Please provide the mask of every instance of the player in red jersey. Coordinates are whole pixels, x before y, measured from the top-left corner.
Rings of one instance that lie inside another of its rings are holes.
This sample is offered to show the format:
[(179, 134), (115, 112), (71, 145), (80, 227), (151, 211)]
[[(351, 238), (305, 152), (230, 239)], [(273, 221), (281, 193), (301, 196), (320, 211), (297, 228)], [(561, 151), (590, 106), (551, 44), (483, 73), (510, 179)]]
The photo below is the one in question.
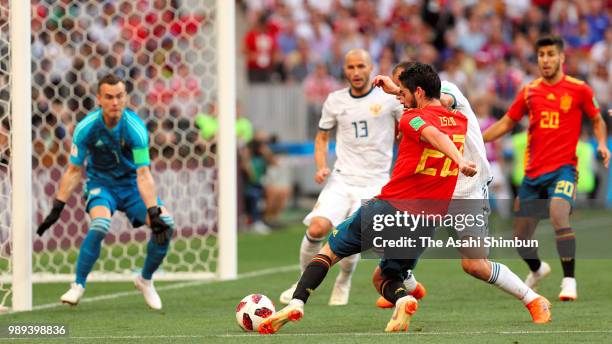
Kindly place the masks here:
[[(443, 107), (440, 102), (440, 79), (432, 67), (421, 63), (416, 63), (401, 75), (401, 89), (400, 98), (403, 104), (412, 109), (406, 111), (400, 120), (399, 129), (403, 135), (400, 145), (398, 158), (390, 180), (383, 188), (379, 196), (366, 202), (363, 206), (336, 228), (332, 232), (327, 243), (312, 260), (302, 275), (289, 305), (264, 321), (259, 328), (261, 334), (273, 334), (288, 322), (300, 320), (304, 313), (304, 305), (310, 295), (322, 282), (331, 266), (343, 258), (377, 245), (365, 238), (367, 230), (373, 228), (375, 216), (395, 214), (399, 212), (397, 205), (401, 205), (402, 210), (406, 209), (404, 201), (418, 199), (433, 199), (448, 203), (453, 193), (459, 172), (469, 176), (476, 175), (475, 164), (464, 159), (461, 153), (467, 127), (467, 119), (457, 111), (452, 112)], [(417, 301), (405, 291), (403, 281), (406, 270), (405, 265), (409, 259), (386, 259), (387, 264), (384, 269), (387, 279), (380, 290), (384, 297), (396, 305), (393, 316), (387, 326), (386, 331), (406, 331), (412, 314), (416, 311)], [(423, 235), (420, 227), (413, 232)], [(431, 228), (422, 228), (428, 233)], [(416, 213), (418, 209), (410, 209)]]
[[(479, 168), (479, 174), (474, 178), (459, 175), (453, 195), (449, 213), (467, 215), (476, 217), (481, 216), (488, 219), (488, 194), (486, 185), (490, 179), (483, 140), (476, 116), (473, 112), (468, 101), (454, 84), (443, 80), (441, 84), (441, 102), (448, 108), (456, 109), (466, 116), (468, 124), (464, 149), (464, 157), (475, 162)], [(536, 293), (506, 266), (498, 262), (487, 260), (489, 249), (479, 245), (473, 246), (460, 248), (461, 257), (461, 264), (464, 271), (474, 277), (497, 287), (521, 301), (529, 311), (533, 322), (537, 324), (544, 324), (550, 321), (549, 301)], [(399, 95), (399, 75), (414, 62), (402, 62), (395, 67), (392, 73), (392, 78), (384, 76), (376, 76), (373, 82), (389, 93)], [(461, 230), (456, 229), (455, 233), (460, 240), (480, 242), (482, 238), (488, 235), (488, 220), (480, 225), (467, 226)], [(426, 288), (417, 281), (413, 273), (416, 265), (410, 265), (404, 283), (407, 291), (418, 300), (426, 295)], [(372, 281), (375, 288), (378, 292), (386, 280), (381, 270), (387, 263), (385, 262), (373, 270)], [(381, 296), (376, 300), (376, 306), (382, 308), (391, 308), (396, 306)], [(412, 264), (417, 264), (418, 260), (414, 259)]]
[[(550, 199), (549, 212), (556, 237), (557, 249), (560, 257), (564, 275), (559, 296), (560, 301), (576, 300), (577, 296), (576, 281), (574, 277), (576, 244), (574, 231), (570, 225), (569, 216), (575, 199), (576, 181), (576, 149), (581, 129), (582, 113), (586, 114), (592, 122), (598, 145), (597, 149), (607, 169), (610, 158), (610, 152), (606, 145), (606, 126), (601, 116), (599, 107), (591, 89), (585, 82), (564, 74), (561, 67), (564, 61), (563, 42), (558, 36), (543, 36), (536, 43), (536, 47), (540, 77), (524, 87), (519, 93), (505, 116), (483, 133), (484, 142), (492, 141), (511, 131), (517, 123), (525, 114), (529, 114), (528, 145), (525, 172), (525, 177), (518, 192), (518, 206), (514, 228), (514, 235), (520, 239), (530, 239), (533, 235), (539, 219), (549, 215), (535, 214), (528, 210), (540, 208), (534, 203), (539, 199)], [(518, 252), (528, 265), (531, 271), (524, 282), (533, 289), (540, 280), (550, 273), (550, 265), (538, 259), (537, 248), (519, 248)]]

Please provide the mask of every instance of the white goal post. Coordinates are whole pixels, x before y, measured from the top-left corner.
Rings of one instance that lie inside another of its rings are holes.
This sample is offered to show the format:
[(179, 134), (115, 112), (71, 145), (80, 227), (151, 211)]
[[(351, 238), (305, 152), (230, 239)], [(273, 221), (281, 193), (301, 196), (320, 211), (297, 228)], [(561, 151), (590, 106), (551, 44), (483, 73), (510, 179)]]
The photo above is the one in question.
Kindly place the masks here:
[(10, 81), (11, 85), (10, 94), (10, 111), (12, 120), (11, 135), (12, 139), (11, 152), (12, 202), (11, 208), (12, 260), (12, 308), (16, 311), (30, 310), (32, 306), (32, 191), (31, 183), (32, 175), (31, 99), (30, 28), (30, 4), (22, 0), (10, 0), (10, 48), (11, 60)]
[[(32, 282), (70, 281), (74, 278), (75, 256), (88, 224), (80, 195), (71, 196), (57, 230), (50, 229), (42, 239), (35, 234), (37, 225), (48, 210), (57, 188), (58, 174), (65, 169), (66, 144), (52, 142), (60, 132), (63, 140), (77, 114), (87, 113), (95, 84), (96, 60), (108, 61), (116, 46), (129, 51), (132, 65), (116, 69), (129, 80), (135, 75), (131, 88), (132, 104), (142, 104), (136, 110), (141, 116), (155, 87), (181, 82), (178, 78), (184, 67), (184, 78), (195, 81), (192, 91), (174, 105), (160, 104), (145, 114), (158, 119), (148, 121), (152, 147), (152, 168), (160, 196), (176, 218), (175, 240), (156, 280), (177, 280), (212, 278), (225, 280), (237, 278), (237, 175), (235, 126), (236, 92), (235, 2), (224, 0), (177, 0), (160, 12), (157, 22), (151, 24), (150, 37), (135, 43), (125, 36), (125, 28), (130, 19), (151, 20), (141, 13), (136, 2), (116, 2), (120, 10), (131, 9), (131, 13), (122, 13), (95, 0), (73, 1), (64, 7), (64, 17), (52, 18), (61, 2), (11, 0), (0, 0), (0, 6), (8, 6), (10, 33), (10, 67), (7, 78), (10, 82), (8, 120), (10, 124), (10, 171), (6, 177), (11, 180), (9, 190), (0, 185), (0, 192), (9, 194), (11, 204), (3, 205), (10, 215), (10, 231), (4, 232), (5, 224), (0, 210), (0, 260), (8, 259), (8, 271), (0, 271), (0, 289), (12, 294), (10, 308), (14, 311), (32, 310)], [(149, 229), (132, 230), (124, 218), (114, 219), (112, 227), (90, 280), (130, 280), (142, 260)], [(80, 62), (83, 69), (64, 71), (76, 80), (90, 82), (83, 99), (69, 77), (60, 74), (60, 81), (52, 81), (44, 72), (58, 72), (45, 65), (35, 54), (45, 54), (46, 43), (60, 49), (59, 60), (66, 54), (73, 66)], [(218, 103), (219, 132), (215, 140), (202, 143), (189, 111), (204, 112), (210, 102)], [(89, 30), (100, 22), (88, 17), (90, 11), (104, 17), (105, 24), (91, 32), (79, 27), (82, 21)], [(168, 141), (157, 141), (156, 130), (168, 126), (173, 138)], [(29, 25), (46, 11), (45, 22), (35, 30)], [(52, 112), (55, 105), (72, 120), (62, 124), (61, 115)], [(47, 98), (45, 113), (32, 98)], [(163, 21), (168, 13), (176, 20), (176, 28)], [(95, 44), (88, 41), (92, 33), (114, 35), (98, 37)], [(157, 85), (148, 75), (151, 68), (157, 69)], [(1, 307), (9, 302), (0, 294)], [(93, 54), (87, 57), (78, 56), (83, 51)], [(163, 68), (156, 65), (160, 60), (166, 61)], [(178, 109), (188, 114), (173, 115)], [(102, 42), (110, 45), (103, 50)], [(157, 36), (156, 27), (163, 33)]]

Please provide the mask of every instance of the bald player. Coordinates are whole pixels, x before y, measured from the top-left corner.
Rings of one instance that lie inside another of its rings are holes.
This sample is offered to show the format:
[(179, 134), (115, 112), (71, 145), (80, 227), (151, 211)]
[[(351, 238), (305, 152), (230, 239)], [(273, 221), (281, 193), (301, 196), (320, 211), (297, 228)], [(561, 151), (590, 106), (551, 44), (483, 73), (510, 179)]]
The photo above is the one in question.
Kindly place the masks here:
[[(364, 49), (353, 49), (346, 54), (343, 67), (345, 76), (350, 86), (331, 93), (324, 103), (318, 131), (315, 141), (315, 154), (316, 172), (314, 179), (318, 184), (326, 183), (313, 209), (305, 218), (303, 222), (308, 227), (300, 247), (301, 274), (321, 248), (323, 242), (333, 227), (338, 225), (361, 206), (361, 200), (369, 199), (379, 194), (383, 185), (388, 182), (393, 153), (393, 148), (395, 133), (395, 123), (402, 117), (403, 105), (392, 95), (387, 94), (379, 88), (373, 87), (370, 78), (373, 68), (369, 54)], [(348, 303), (352, 275), (359, 258), (358, 254), (344, 258), (339, 262), (340, 272), (337, 278), (328, 305), (344, 305)], [(336, 161), (333, 168), (329, 167), (326, 160), (330, 136), (332, 129), (336, 129)], [(280, 303), (287, 304), (291, 301), (296, 284), (280, 295)]]

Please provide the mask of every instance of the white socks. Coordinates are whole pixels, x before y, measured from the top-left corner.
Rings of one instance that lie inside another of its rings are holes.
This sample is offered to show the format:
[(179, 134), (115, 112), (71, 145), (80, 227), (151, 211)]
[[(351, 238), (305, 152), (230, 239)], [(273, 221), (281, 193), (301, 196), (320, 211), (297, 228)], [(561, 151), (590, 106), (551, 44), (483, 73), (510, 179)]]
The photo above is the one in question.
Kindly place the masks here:
[(492, 274), (487, 282), (495, 285), (499, 288), (521, 300), (526, 305), (535, 299), (539, 296), (530, 288), (515, 274), (507, 267), (501, 263), (491, 262)]
[[(300, 250), (300, 264), (301, 272), (302, 274), (314, 257), (320, 250), (323, 242), (325, 238), (311, 238), (307, 232), (302, 239)], [(351, 256), (343, 258), (338, 264), (340, 269), (340, 272), (336, 281), (339, 283), (349, 283), (353, 273), (360, 258), (360, 254), (356, 254)]]
[(354, 254), (356, 255), (349, 256), (344, 258), (338, 262), (339, 268), (340, 266), (340, 271), (336, 280), (336, 283), (340, 283), (344, 284), (346, 283), (350, 283), (353, 273), (360, 258), (360, 254)]
[(297, 307), (304, 307), (304, 302), (302, 300), (298, 299), (292, 299), (288, 305), (288, 306)]
[(312, 238), (306, 233), (301, 243), (300, 250), (300, 261), (301, 275), (308, 265), (321, 248), (323, 242), (325, 238)]
[(410, 276), (406, 279), (404, 281), (404, 285), (406, 289), (406, 290), (409, 294), (413, 292), (416, 288), (417, 287), (417, 283), (416, 279), (412, 273), (413, 272), (410, 272)]

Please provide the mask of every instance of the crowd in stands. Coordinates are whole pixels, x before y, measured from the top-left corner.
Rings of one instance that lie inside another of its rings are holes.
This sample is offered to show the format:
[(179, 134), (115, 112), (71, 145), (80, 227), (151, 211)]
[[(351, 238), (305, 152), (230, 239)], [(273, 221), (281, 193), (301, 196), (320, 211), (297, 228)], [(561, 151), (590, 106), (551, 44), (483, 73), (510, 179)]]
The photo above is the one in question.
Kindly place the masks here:
[[(374, 61), (374, 74), (390, 74), (394, 65), (400, 61), (415, 60), (435, 65), (442, 79), (455, 83), (469, 99), (479, 118), (483, 130), (504, 114), (522, 86), (538, 77), (537, 58), (533, 45), (540, 35), (548, 33), (560, 35), (566, 43), (564, 68), (566, 74), (585, 81), (592, 87), (610, 131), (612, 127), (608, 110), (612, 104), (612, 1), (593, 0), (354, 0), (242, 0), (241, 4), (250, 25), (242, 41), (242, 50), (246, 62), (246, 73), (251, 84), (302, 84), (308, 106), (310, 137), (314, 137), (323, 102), (331, 91), (341, 88), (344, 84), (342, 67), (344, 54), (352, 48), (366, 48)], [(516, 134), (488, 147), (488, 156), (498, 175), (491, 190), (498, 198), (512, 198), (511, 188), (521, 183), (523, 165), (521, 156), (526, 144), (522, 123), (516, 130)], [(589, 121), (584, 121), (584, 135), (578, 151), (582, 163), (580, 192), (592, 193), (595, 188), (595, 154), (588, 142)]]
[(441, 73), (442, 78), (456, 83), (468, 97), (483, 96), (490, 101), (492, 116), (502, 116), (521, 86), (537, 77), (537, 66), (533, 45), (538, 36), (544, 33), (557, 33), (567, 42), (565, 70), (568, 74), (588, 82), (594, 90), (602, 109), (606, 110), (612, 99), (612, 2), (601, 0), (490, 0), (486, 1), (460, 0), (242, 0), (250, 25), (242, 43), (244, 55), (247, 61), (247, 73), (250, 82), (304, 83), (309, 105), (320, 104), (327, 92), (342, 82), (343, 55), (351, 48), (366, 48), (370, 52), (377, 67), (374, 73), (388, 74), (395, 63), (405, 60), (417, 60), (435, 65)]

